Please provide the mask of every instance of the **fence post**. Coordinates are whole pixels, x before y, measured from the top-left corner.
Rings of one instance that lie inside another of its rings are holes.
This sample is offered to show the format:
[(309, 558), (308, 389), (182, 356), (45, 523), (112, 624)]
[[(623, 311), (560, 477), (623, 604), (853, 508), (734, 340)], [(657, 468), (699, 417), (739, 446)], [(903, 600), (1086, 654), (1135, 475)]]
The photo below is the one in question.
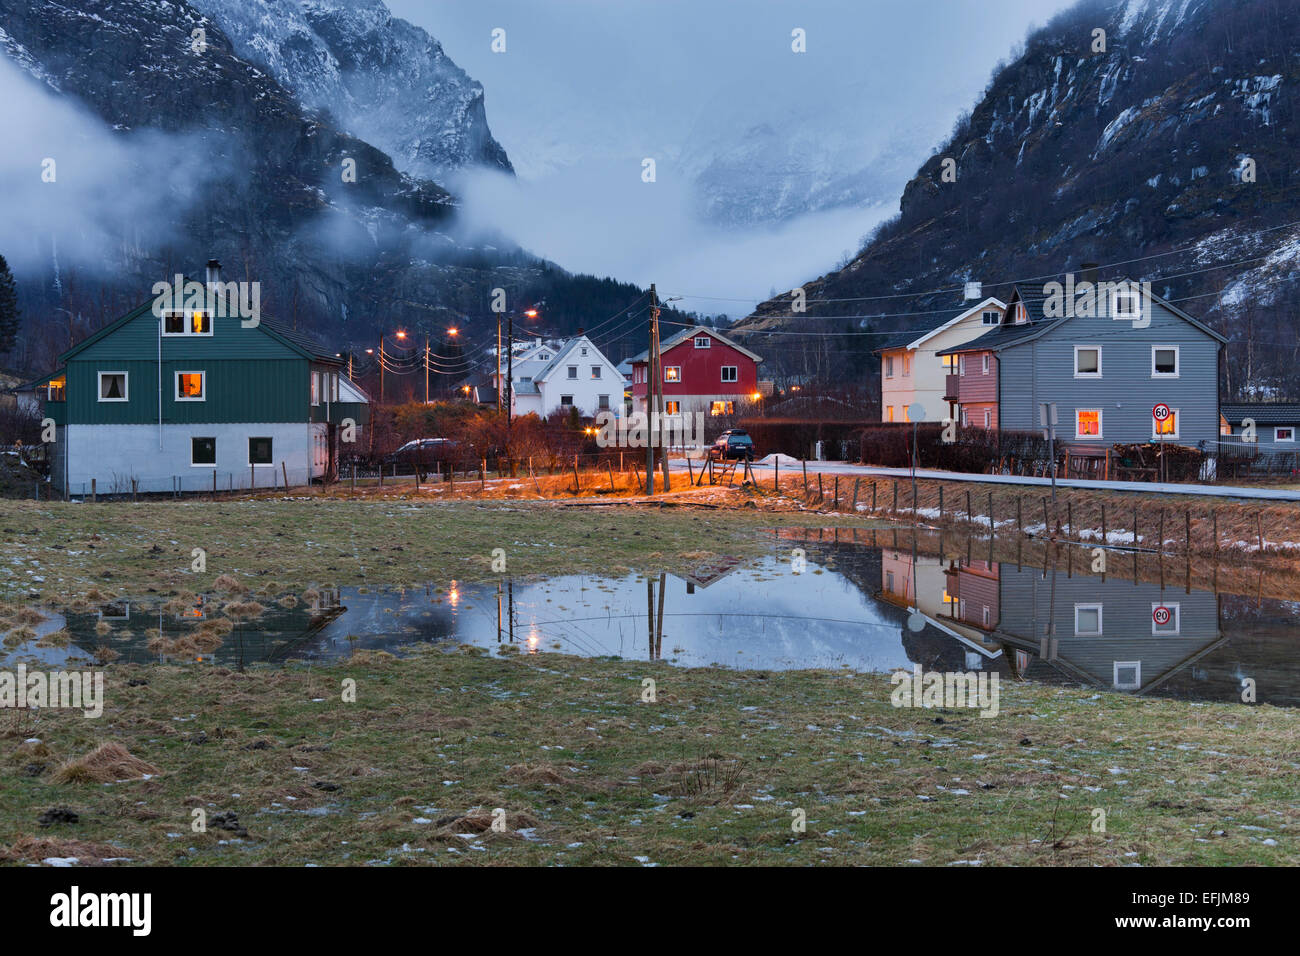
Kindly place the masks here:
[(255, 466), (250, 463), (250, 490), (255, 489)]
[(1213, 554), (1217, 557), (1219, 550), (1219, 541), (1217, 531), (1217, 509), (1211, 508), (1212, 527), (1213, 547)]
[(1073, 529), (1072, 514), (1072, 501), (1067, 499), (1067, 518), (1066, 533), (1067, 537), (1072, 536)]
[(779, 452), (774, 458), (774, 491), (779, 492)]
[(944, 489), (941, 483), (938, 488), (938, 501), (939, 521), (942, 525), (944, 518)]
[(1106, 529), (1106, 507), (1103, 501), (1101, 505), (1101, 543), (1104, 548), (1108, 543)]
[(877, 510), (877, 484), (874, 478), (871, 480), (872, 484), (872, 496), (871, 513), (875, 514)]
[(893, 479), (893, 497), (891, 513), (897, 515), (898, 484), (897, 479)]
[(213, 471), (213, 499), (215, 499), (217, 492), (217, 472), (215, 468)]
[(857, 511), (857, 505), (859, 493), (860, 481), (860, 477), (855, 477), (851, 507), (852, 513), (856, 515)]
[(991, 538), (994, 535), (995, 529), (994, 510), (992, 493), (991, 490), (988, 494), (989, 520), (989, 529)]
[(132, 500), (134, 503), (137, 499), (138, 479), (132, 477)]
[(1185, 509), (1185, 553), (1190, 553), (1191, 548), (1190, 525), (1190, 509)]
[(287, 477), (287, 466), (285, 460), (282, 459), (282, 473), (284, 480), (284, 489), (287, 494), (289, 487), (289, 483)]
[(93, 477), (91, 480), (91, 497), (92, 503), (95, 503), (97, 499), (97, 480)]
[(809, 493), (808, 482), (806, 467), (806, 460), (801, 459), (803, 482), (803, 490), (805, 498), (806, 499)]
[(1018, 534), (1023, 533), (1022, 506), (1022, 497), (1017, 494), (1016, 501), (1016, 514), (1017, 530)]
[(354, 495), (356, 487), (356, 463), (353, 461), (351, 469), (351, 491)]

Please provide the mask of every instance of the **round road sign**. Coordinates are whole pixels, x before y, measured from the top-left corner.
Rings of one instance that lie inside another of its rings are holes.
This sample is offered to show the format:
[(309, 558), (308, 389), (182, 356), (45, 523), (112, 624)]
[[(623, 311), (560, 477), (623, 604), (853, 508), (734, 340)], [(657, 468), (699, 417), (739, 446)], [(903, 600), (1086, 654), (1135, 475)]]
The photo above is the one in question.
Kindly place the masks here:
[(1171, 410), (1167, 404), (1159, 403), (1153, 407), (1152, 413), (1155, 420), (1162, 422), (1169, 418), (1171, 414)]
[(1153, 609), (1152, 618), (1155, 624), (1162, 626), (1168, 624), (1171, 618), (1171, 612), (1169, 608), (1164, 606), (1158, 606)]

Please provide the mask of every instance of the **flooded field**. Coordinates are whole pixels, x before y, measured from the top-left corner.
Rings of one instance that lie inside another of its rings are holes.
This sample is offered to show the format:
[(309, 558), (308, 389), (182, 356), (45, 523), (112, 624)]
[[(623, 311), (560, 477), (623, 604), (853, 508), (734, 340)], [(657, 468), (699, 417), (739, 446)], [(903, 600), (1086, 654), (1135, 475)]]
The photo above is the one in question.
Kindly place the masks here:
[(126, 600), (81, 614), (47, 609), (22, 640), (6, 635), (4, 663), (177, 660), (234, 667), (291, 660), (331, 660), (362, 648), (392, 651), (423, 643), (470, 644), (501, 652), (572, 654), (768, 670), (827, 668), (877, 673), (903, 669), (989, 671), (1014, 679), (1198, 700), (1239, 701), (1244, 681), (1253, 681), (1259, 703), (1300, 705), (1300, 668), (1295, 654), (1300, 625), (1300, 604), (1092, 573), (1084, 550), (1062, 549), (1046, 567), (982, 560), (968, 547), (899, 545), (891, 532), (787, 531), (772, 535), (769, 555), (749, 562), (721, 557), (659, 576), (512, 578), (474, 586), (439, 580), (420, 590), (372, 591), (362, 586), (321, 586), (303, 594), (231, 601), (209, 594), (186, 604)]

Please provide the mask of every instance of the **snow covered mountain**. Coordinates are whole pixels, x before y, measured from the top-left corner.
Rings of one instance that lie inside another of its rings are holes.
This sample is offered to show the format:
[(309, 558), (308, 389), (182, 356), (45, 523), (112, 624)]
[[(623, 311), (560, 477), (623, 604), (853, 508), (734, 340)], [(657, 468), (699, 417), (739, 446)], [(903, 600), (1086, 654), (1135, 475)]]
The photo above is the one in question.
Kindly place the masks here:
[(1015, 277), (1059, 275), (1087, 261), (1103, 264), (1102, 278), (1124, 275), (1151, 280), (1157, 293), (1177, 302), (1231, 338), (1225, 372), (1227, 392), (1280, 385), (1292, 393), (1299, 389), (1292, 356), (1300, 352), (1294, 303), (1300, 291), (1300, 127), (1296, 113), (1300, 76), (1300, 7), (1263, 0), (1084, 0), (1029, 37), (1022, 52), (994, 77), (966, 123), (910, 178), (899, 211), (846, 266), (803, 285), (815, 319), (791, 315), (789, 295), (762, 304), (751, 328), (825, 327), (825, 316), (843, 316), (863, 331), (886, 331), (923, 325), (927, 311), (958, 305), (960, 289), (965, 279), (981, 280), (985, 295), (1005, 295)]
[(193, 5), (218, 23), (241, 58), (266, 70), (280, 85), (293, 92), (308, 109), (318, 111), (339, 127), (386, 152), (400, 171), (445, 184), (449, 172), (478, 164), (511, 172), (509, 159), (488, 128), (482, 87), (447, 57), (439, 43), (420, 28), (392, 15), (382, 0), (193, 0)]

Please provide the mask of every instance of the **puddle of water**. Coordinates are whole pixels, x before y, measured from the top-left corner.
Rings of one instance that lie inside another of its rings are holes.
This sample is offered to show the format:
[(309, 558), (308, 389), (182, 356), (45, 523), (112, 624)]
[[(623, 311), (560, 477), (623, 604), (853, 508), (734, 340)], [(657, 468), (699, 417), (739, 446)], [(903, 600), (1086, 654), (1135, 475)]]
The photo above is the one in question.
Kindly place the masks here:
[[(264, 612), (194, 646), (223, 614), (216, 603), (182, 609), (143, 603), (117, 604), (94, 613), (53, 614), (33, 627), (36, 637), (0, 653), (4, 667), (25, 659), (53, 667), (102, 658), (145, 662), (167, 657), (233, 666), (292, 659), (332, 660), (364, 648), (397, 652), (402, 646), (446, 642), (539, 653), (549, 652), (749, 669), (835, 668), (874, 673), (905, 669), (998, 672), (1006, 679), (1022, 679), (1197, 700), (1240, 701), (1242, 679), (1256, 680), (1259, 701), (1288, 706), (1300, 705), (1300, 664), (1294, 653), (1300, 604), (1080, 573), (1072, 568), (1038, 568), (890, 547), (867, 541), (821, 540), (816, 531), (800, 537), (783, 532), (770, 556), (745, 564), (727, 559), (650, 579), (634, 574), (619, 578), (571, 576), (400, 591), (315, 589), (291, 607), (269, 602)], [(43, 637), (67, 629), (67, 646), (41, 646)], [(806, 564), (798, 573), (790, 558), (793, 548), (804, 549)]]

